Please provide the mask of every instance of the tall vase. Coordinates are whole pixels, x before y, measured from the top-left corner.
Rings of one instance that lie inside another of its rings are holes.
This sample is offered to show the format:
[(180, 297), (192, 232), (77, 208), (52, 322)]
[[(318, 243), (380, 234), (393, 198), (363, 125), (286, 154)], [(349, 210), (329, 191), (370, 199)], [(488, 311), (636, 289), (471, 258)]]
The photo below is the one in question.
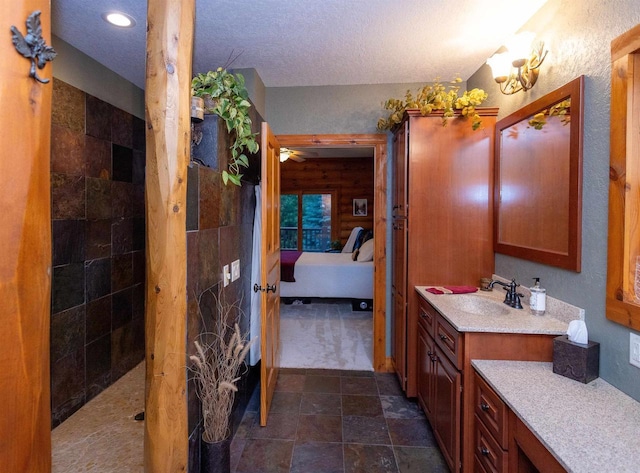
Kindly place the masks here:
[(211, 443), (203, 441), (201, 443), (201, 461), (202, 473), (230, 473), (230, 453), (231, 437), (217, 442)]

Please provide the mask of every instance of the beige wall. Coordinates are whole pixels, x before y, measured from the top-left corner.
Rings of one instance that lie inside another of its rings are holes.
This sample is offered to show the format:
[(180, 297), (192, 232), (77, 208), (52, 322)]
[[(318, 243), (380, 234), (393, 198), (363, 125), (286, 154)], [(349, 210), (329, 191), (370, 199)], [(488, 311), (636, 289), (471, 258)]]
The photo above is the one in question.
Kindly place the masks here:
[(52, 36), (52, 45), (58, 54), (53, 63), (53, 74), (56, 78), (104, 101), (141, 119), (145, 119), (144, 91), (72, 46), (57, 37)]
[(629, 329), (608, 321), (605, 315), (605, 290), (606, 276), (609, 157), (610, 47), (611, 40), (640, 22), (640, 5), (637, 0), (551, 0), (522, 28), (536, 33), (538, 39), (544, 40), (549, 52), (543, 65), (538, 83), (530, 91), (510, 96), (503, 96), (491, 77), (488, 66), (483, 66), (468, 81), (468, 88), (481, 87), (490, 94), (487, 105), (500, 107), (499, 119), (581, 75), (585, 75), (585, 99), (583, 157), (583, 221), (582, 272), (578, 273), (554, 268), (502, 255), (496, 255), (496, 273), (507, 278), (515, 277), (519, 282), (529, 285), (534, 277), (540, 277), (550, 296), (561, 299), (585, 309), (589, 338), (601, 344), (600, 367), (601, 377), (640, 401), (640, 371), (629, 364)]

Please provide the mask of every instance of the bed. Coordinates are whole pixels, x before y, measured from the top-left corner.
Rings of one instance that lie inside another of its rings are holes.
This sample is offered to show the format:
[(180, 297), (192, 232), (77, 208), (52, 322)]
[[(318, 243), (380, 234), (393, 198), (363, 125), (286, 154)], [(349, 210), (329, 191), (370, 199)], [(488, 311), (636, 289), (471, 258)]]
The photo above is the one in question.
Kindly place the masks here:
[(281, 281), (280, 296), (291, 298), (334, 298), (373, 299), (373, 272), (374, 268), (373, 261), (353, 261), (351, 253), (324, 253), (302, 252), (295, 263), (294, 270), (294, 282)]

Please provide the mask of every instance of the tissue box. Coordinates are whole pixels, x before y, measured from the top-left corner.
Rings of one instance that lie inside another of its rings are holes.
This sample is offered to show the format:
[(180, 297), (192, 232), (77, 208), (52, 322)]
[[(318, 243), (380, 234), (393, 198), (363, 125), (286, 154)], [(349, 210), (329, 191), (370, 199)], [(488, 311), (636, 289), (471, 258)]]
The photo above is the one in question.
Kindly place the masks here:
[(599, 377), (599, 343), (590, 341), (585, 345), (576, 343), (569, 341), (567, 335), (563, 335), (555, 338), (553, 342), (553, 372), (586, 384)]

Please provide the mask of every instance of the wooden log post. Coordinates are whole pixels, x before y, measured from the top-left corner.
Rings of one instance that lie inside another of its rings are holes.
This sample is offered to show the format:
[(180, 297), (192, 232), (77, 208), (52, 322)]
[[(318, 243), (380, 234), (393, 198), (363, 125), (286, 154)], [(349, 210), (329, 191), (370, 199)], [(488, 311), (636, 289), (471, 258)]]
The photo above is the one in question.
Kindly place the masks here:
[[(52, 83), (40, 83), (29, 77), (30, 61), (17, 52), (11, 43), (10, 26), (15, 26), (22, 35), (27, 35), (25, 21), (34, 11), (39, 10), (43, 37), (47, 45), (51, 45), (50, 10), (49, 2), (44, 0), (18, 0), (0, 3), (3, 33), (0, 51), (0, 105), (3, 111), (0, 115), (0, 141), (2, 145), (0, 159), (0, 207), (3, 213), (0, 228), (0, 298), (2, 321), (0, 338), (0, 472), (47, 472), (51, 470), (50, 356), (49, 352), (51, 269), (50, 193), (50, 140)], [(52, 65), (36, 72), (42, 80), (51, 79)]]
[(147, 66), (146, 75), (146, 216), (147, 226), (146, 265), (146, 386), (144, 466), (147, 473), (175, 473), (187, 470), (188, 447), (186, 387), (186, 202), (187, 170), (190, 148), (190, 88), (195, 10), (195, 0), (148, 0)]

